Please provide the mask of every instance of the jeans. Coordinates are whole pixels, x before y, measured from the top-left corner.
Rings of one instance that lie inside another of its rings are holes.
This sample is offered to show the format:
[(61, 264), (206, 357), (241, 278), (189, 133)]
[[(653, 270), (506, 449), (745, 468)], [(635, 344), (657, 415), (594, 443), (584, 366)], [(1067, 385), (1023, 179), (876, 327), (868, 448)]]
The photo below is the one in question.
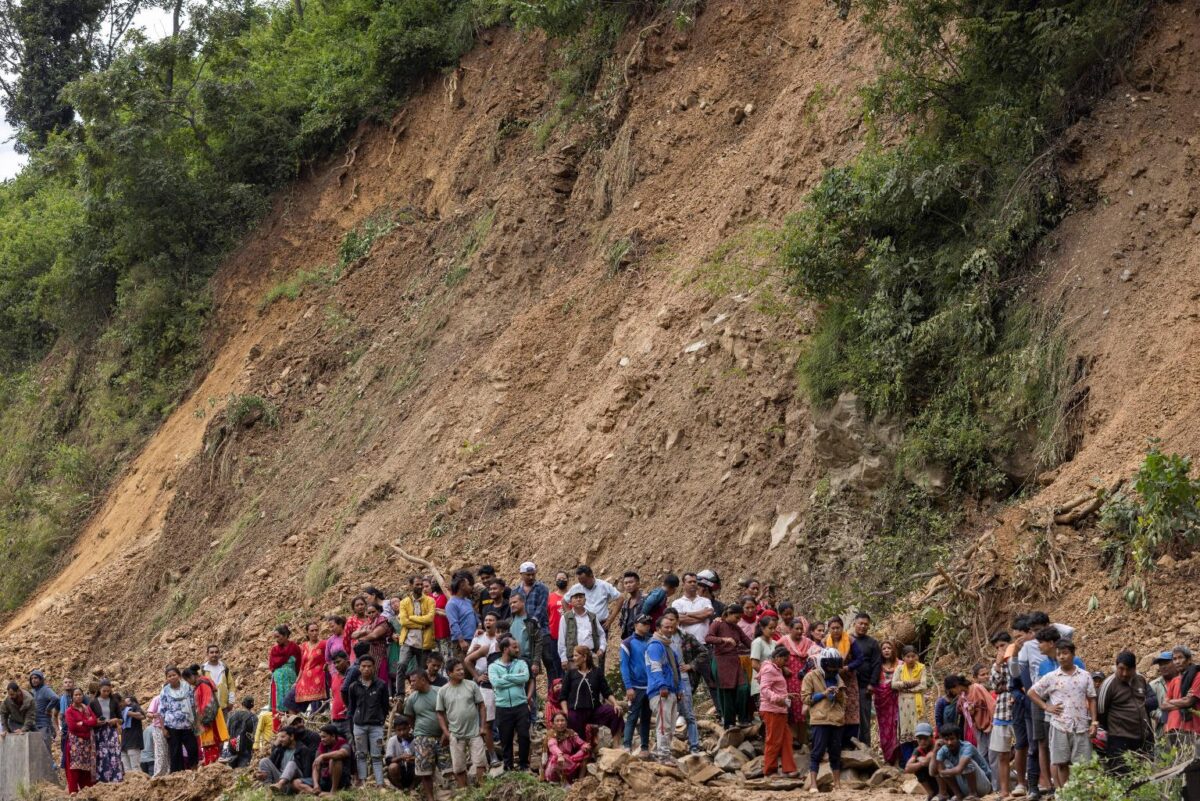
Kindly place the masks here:
[(685, 721), (689, 748), (693, 753), (700, 748), (700, 738), (693, 705), (693, 688), (689, 678), (690, 674), (685, 672), (681, 677), (682, 687), (679, 702), (679, 712)]
[(384, 782), (384, 727), (380, 725), (360, 725), (354, 724), (353, 730), (358, 773), (359, 778), (365, 782), (369, 775), (368, 766), (370, 764), (377, 786), (383, 786)]
[(641, 747), (645, 750), (650, 750), (650, 734), (651, 714), (650, 705), (644, 688), (635, 689), (635, 694), (626, 713), (624, 729), (623, 744), (626, 749), (632, 749), (635, 727), (639, 731)]
[(655, 742), (654, 755), (661, 760), (668, 760), (672, 758), (671, 745), (678, 713), (678, 696), (674, 693), (669, 693), (664, 696), (656, 693), (650, 697), (650, 704), (655, 716)]
[(424, 670), (427, 656), (430, 652), (426, 650), (407, 645), (401, 645), (395, 669), (394, 684), (401, 692), (404, 688), (404, 683), (409, 671), (409, 662), (415, 659), (417, 670)]
[(517, 741), (518, 749), (517, 767), (523, 771), (528, 771), (530, 764), (530, 716), (527, 704), (520, 704), (514, 707), (496, 707), (496, 722), (499, 730), (503, 761), (505, 770), (512, 770), (514, 766), (513, 755), (514, 735)]

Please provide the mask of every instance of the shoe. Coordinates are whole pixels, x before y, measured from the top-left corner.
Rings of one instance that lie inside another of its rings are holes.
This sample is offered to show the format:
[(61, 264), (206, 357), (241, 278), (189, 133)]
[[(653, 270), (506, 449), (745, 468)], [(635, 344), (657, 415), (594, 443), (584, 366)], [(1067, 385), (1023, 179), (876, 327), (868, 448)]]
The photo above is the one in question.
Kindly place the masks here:
[(1027, 788), (1022, 784), (1017, 784), (1011, 792), (1011, 797), (1023, 797), (1027, 795)]
[(689, 753), (693, 755), (699, 755), (705, 753), (704, 749), (698, 746), (690, 748)]

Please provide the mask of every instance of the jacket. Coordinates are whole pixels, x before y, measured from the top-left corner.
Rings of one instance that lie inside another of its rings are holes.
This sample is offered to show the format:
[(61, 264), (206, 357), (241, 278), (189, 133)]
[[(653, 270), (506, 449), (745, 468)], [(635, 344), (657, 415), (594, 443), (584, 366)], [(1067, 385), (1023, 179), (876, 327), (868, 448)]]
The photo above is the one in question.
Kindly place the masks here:
[(495, 707), (500, 708), (515, 708), (528, 703), (526, 688), (530, 676), (528, 664), (524, 660), (515, 659), (506, 665), (502, 660), (493, 661), (488, 668), (488, 678), (495, 695)]
[(370, 685), (363, 684), (361, 678), (347, 683), (348, 687), (344, 685), (343, 690), (346, 694), (348, 715), (353, 725), (366, 726), (382, 726), (386, 724), (390, 703), (390, 696), (387, 684), (378, 678), (374, 679)]
[[(201, 665), (201, 674), (211, 679), (216, 686), (218, 702), (222, 709), (228, 708), (236, 701), (236, 690), (235, 681), (230, 668), (222, 662), (217, 665), (220, 670), (216, 670), (206, 662)], [(216, 681), (219, 673), (220, 681)]]
[(0, 706), (0, 731), (7, 733), (13, 733), (19, 731), (31, 732), (36, 731), (36, 720), (33, 696), (21, 689), (20, 699), (15, 703), (5, 695), (4, 699)]
[(650, 637), (641, 638), (635, 634), (622, 641), (620, 649), (620, 670), (623, 683), (627, 689), (646, 689), (647, 685), (646, 660), (646, 650), (650, 643)]
[[(826, 688), (823, 672), (818, 668), (807, 673), (802, 682), (802, 699), (805, 710), (809, 712), (809, 725), (814, 726), (821, 725), (842, 726), (845, 718), (845, 692), (840, 700), (833, 700), (828, 694), (830, 688)], [(839, 676), (836, 687), (844, 689), (844, 681)], [(813, 697), (819, 694), (825, 695), (820, 701), (814, 702)]]
[(777, 664), (772, 660), (766, 660), (761, 663), (759, 671), (759, 706), (760, 712), (786, 714), (788, 710), (787, 698), (788, 692), (786, 679)]
[(414, 607), (414, 600), (410, 594), (400, 600), (399, 608), (397, 614), (397, 620), (400, 626), (399, 641), (401, 646), (405, 645), (407, 638), (411, 630), (418, 629), (422, 630), (422, 650), (433, 650), (436, 646), (436, 640), (433, 627), (436, 605), (434, 599), (426, 594), (421, 597), (419, 610)]
[(673, 694), (678, 694), (682, 688), (682, 678), (679, 663), (671, 644), (655, 636), (650, 640), (645, 653), (647, 684), (646, 693), (651, 697), (660, 694), (663, 689)]
[[(560, 659), (565, 662), (570, 659), (575, 648), (578, 644), (578, 618), (573, 610), (569, 610), (561, 616), (558, 643), (558, 648)], [(588, 610), (586, 614), (591, 631), (593, 653), (605, 650), (607, 645), (605, 633), (596, 616)]]

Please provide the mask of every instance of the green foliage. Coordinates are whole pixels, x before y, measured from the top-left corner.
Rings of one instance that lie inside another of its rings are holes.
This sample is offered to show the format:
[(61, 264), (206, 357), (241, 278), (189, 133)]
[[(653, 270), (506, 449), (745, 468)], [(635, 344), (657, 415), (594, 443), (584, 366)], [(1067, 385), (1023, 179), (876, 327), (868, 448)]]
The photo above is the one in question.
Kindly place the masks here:
[(1113, 587), (1118, 585), (1128, 558), (1132, 557), (1136, 574), (1126, 589), (1125, 597), (1130, 606), (1145, 608), (1147, 601), (1147, 592), (1142, 574), (1153, 569), (1157, 558), (1165, 553), (1181, 553), (1200, 544), (1200, 479), (1191, 477), (1192, 463), (1190, 457), (1161, 452), (1158, 440), (1151, 440), (1150, 448), (1134, 479), (1131, 493), (1119, 491), (1102, 507), (1099, 526), (1107, 533), (1102, 554), (1109, 567)]
[(300, 269), (290, 278), (270, 288), (259, 303), (259, 310), (263, 311), (279, 300), (295, 300), (301, 297), (306, 288), (311, 287), (327, 286), (332, 283), (330, 274), (324, 269), (309, 270), (305, 269)]
[(332, 549), (330, 544), (326, 543), (313, 558), (306, 570), (303, 584), (305, 596), (309, 598), (316, 598), (320, 596), (337, 582), (340, 576), (338, 571), (331, 563)]
[(1062, 801), (1171, 801), (1180, 797), (1181, 792), (1179, 779), (1163, 782), (1147, 783), (1134, 787), (1159, 769), (1170, 765), (1174, 757), (1170, 749), (1164, 748), (1156, 761), (1150, 761), (1133, 752), (1127, 752), (1125, 756), (1128, 770), (1124, 775), (1118, 775), (1111, 770), (1097, 757), (1084, 764), (1072, 766), (1070, 781), (1055, 794)]
[(481, 785), (457, 792), (454, 797), (456, 801), (565, 801), (566, 789), (558, 785), (542, 781), (535, 775), (525, 772), (507, 772), (498, 777), (487, 777)]
[(259, 396), (250, 394), (241, 395), (230, 394), (226, 409), (226, 417), (231, 427), (236, 428), (250, 427), (260, 421), (271, 427), (277, 427), (279, 423), (278, 410), (274, 405)]
[(841, 391), (854, 390), (874, 412), (906, 421), (906, 462), (945, 465), (956, 488), (995, 489), (1003, 483), (1000, 466), (1018, 434), (1055, 416), (1059, 348), (1050, 333), (1029, 325), (1029, 306), (1015, 289), (1037, 241), (1064, 213), (1062, 193), (1048, 159), (1052, 140), (1074, 116), (1074, 106), (1090, 83), (1099, 82), (1130, 41), (1146, 4), (1140, 0), (1064, 0), (1034, 5), (1007, 0), (867, 0), (866, 12), (889, 57), (889, 69), (865, 97), (868, 122), (899, 118), (907, 127), (907, 136), (894, 147), (872, 142), (852, 164), (830, 169), (787, 228), (784, 263), (799, 290), (824, 305), (819, 328), (801, 365), (802, 382), (816, 403), (828, 403)]

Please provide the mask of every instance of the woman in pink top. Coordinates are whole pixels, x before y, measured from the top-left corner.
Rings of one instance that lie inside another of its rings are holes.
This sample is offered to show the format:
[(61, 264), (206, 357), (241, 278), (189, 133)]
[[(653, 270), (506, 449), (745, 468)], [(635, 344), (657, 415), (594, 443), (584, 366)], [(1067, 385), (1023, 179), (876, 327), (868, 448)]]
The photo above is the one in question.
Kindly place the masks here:
[(762, 663), (759, 675), (760, 702), (759, 711), (766, 728), (765, 749), (763, 766), (764, 776), (770, 776), (776, 771), (777, 762), (781, 762), (783, 774), (788, 777), (799, 776), (795, 762), (790, 731), (788, 724), (789, 694), (784, 669), (790, 654), (785, 646), (780, 645), (775, 648), (771, 659)]

